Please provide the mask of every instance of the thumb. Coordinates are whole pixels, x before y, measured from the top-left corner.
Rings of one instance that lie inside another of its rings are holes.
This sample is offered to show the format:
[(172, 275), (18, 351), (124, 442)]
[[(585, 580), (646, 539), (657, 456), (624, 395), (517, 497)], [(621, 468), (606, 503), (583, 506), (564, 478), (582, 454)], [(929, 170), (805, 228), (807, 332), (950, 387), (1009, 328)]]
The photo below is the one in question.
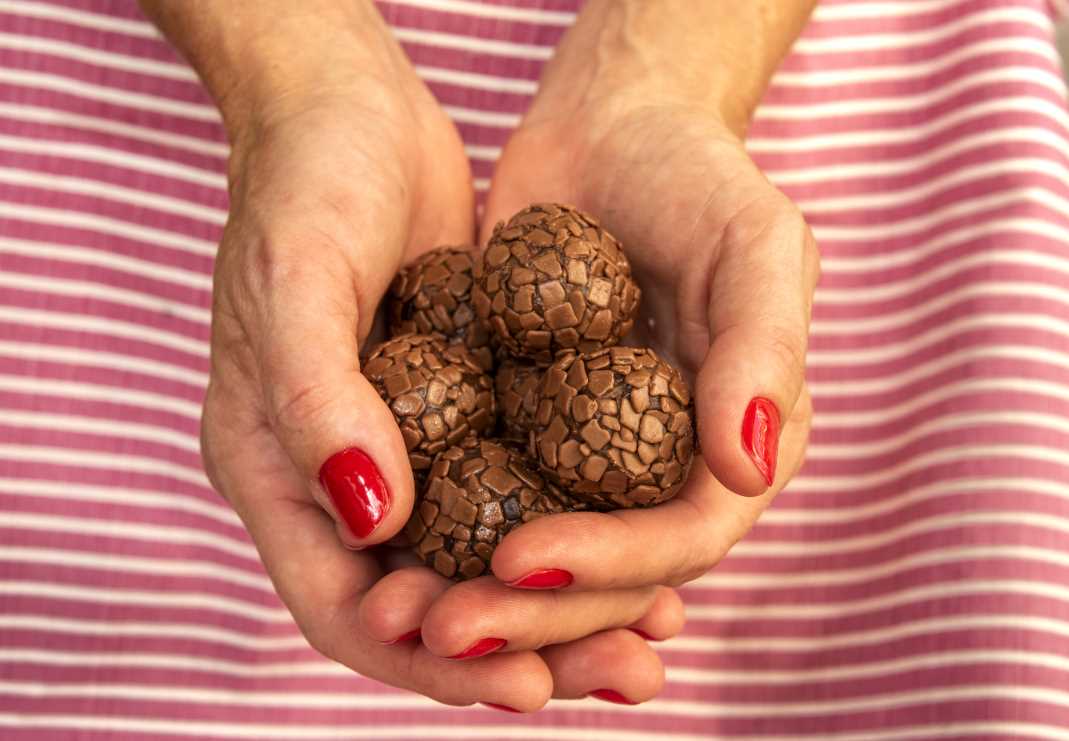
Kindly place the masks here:
[(713, 277), (708, 310), (711, 344), (697, 379), (698, 431), (704, 458), (711, 472), (725, 487), (744, 495), (758, 495), (774, 483), (781, 421), (789, 418), (804, 385), (805, 363), (812, 295), (819, 276), (819, 259), (815, 243), (802, 215), (778, 192), (759, 207), (751, 207), (737, 216), (725, 231)]
[(361, 307), (355, 285), (366, 291), (364, 296), (376, 301), (388, 283), (389, 270), (383, 280), (361, 279), (344, 256), (327, 250), (313, 256), (306, 250), (293, 264), (272, 272), (266, 295), (271, 297), (259, 349), (267, 417), (279, 442), (306, 483), (309, 493), (335, 519), (338, 535), (348, 547), (363, 547), (388, 540), (403, 528), (413, 505), (413, 481), (404, 441), (392, 413), (360, 371), (357, 327), (373, 312), (374, 303)]

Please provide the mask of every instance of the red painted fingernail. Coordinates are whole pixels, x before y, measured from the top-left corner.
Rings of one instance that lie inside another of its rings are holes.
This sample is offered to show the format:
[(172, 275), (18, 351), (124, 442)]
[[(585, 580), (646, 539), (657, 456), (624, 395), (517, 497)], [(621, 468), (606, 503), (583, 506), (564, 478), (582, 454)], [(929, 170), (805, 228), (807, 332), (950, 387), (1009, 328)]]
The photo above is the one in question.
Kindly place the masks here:
[(507, 640), (494, 637), (482, 639), (473, 644), (459, 654), (448, 657), (452, 659), (468, 659), (480, 657), (501, 649), (507, 644)]
[(611, 703), (627, 705), (637, 705), (638, 703), (630, 700), (617, 691), (610, 689), (597, 689), (588, 694), (597, 698)]
[(516, 580), (506, 583), (511, 587), (536, 590), (546, 590), (566, 587), (573, 583), (574, 577), (570, 572), (560, 569), (544, 569), (534, 571)]
[(765, 479), (770, 487), (775, 479), (775, 474), (780, 423), (779, 413), (775, 405), (768, 399), (759, 397), (752, 399), (745, 412), (741, 433), (743, 447)]
[(349, 448), (330, 457), (323, 465), (320, 471), (320, 482), (328, 493), (337, 511), (357, 537), (364, 538), (371, 534), (386, 516), (390, 506), (390, 496), (386, 484), (373, 460), (364, 452), (356, 448)]
[(416, 629), (403, 634), (390, 641), (385, 642), (388, 645), (395, 645), (400, 643), (409, 641), (414, 639), (419, 640), (421, 636), (421, 629)]
[(638, 635), (644, 639), (650, 641), (661, 641), (662, 639), (655, 638), (646, 632), (638, 628), (631, 627), (630, 630)]
[(486, 707), (494, 709), (511, 713), (520, 713), (523, 712), (519, 710), (506, 705), (486, 702), (479, 703)]

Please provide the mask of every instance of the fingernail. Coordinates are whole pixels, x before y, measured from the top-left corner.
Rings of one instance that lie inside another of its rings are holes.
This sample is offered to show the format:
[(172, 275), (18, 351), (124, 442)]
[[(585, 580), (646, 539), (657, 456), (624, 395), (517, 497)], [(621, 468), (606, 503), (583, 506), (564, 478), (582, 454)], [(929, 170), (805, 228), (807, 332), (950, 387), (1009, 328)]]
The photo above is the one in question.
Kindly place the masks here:
[(388, 645), (394, 645), (415, 639), (418, 640), (421, 636), (421, 629), (416, 629), (403, 634), (390, 641), (385, 642)]
[(506, 705), (486, 702), (481, 702), (480, 704), (486, 707), (494, 709), (511, 713), (520, 713), (523, 712), (519, 710)]
[(767, 484), (771, 486), (775, 478), (775, 473), (780, 422), (778, 410), (769, 399), (759, 397), (752, 399), (745, 412), (742, 428), (742, 444), (747, 453), (763, 476)]
[(650, 641), (659, 641), (663, 640), (654, 637), (642, 630), (638, 628), (630, 627), (632, 628), (627, 628), (644, 639)]
[(637, 705), (638, 703), (630, 700), (617, 691), (610, 689), (598, 689), (590, 692), (589, 695), (611, 703), (626, 705)]
[(533, 571), (517, 580), (507, 583), (507, 586), (524, 589), (541, 590), (557, 589), (569, 586), (573, 582), (574, 578), (570, 572), (560, 569), (545, 569)]
[(458, 660), (475, 658), (480, 657), (501, 649), (507, 644), (507, 640), (494, 637), (481, 639), (460, 653), (449, 657), (449, 658)]
[(364, 538), (371, 534), (384, 518), (390, 507), (390, 497), (386, 484), (373, 460), (359, 448), (349, 448), (330, 457), (323, 465), (320, 471), (320, 482), (329, 495), (337, 511), (357, 537)]

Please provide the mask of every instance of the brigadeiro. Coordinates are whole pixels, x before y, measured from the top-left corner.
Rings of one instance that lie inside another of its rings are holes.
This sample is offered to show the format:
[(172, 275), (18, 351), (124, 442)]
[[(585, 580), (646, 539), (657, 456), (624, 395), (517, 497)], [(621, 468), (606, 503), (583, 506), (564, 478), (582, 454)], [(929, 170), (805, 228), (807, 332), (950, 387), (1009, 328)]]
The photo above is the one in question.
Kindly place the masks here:
[(597, 508), (622, 508), (654, 505), (672, 498), (686, 480), (693, 457), (694, 437), (693, 407), (687, 384), (677, 371), (650, 349), (616, 347), (585, 355), (565, 352), (546, 370), (537, 389), (538, 403), (528, 445), (547, 475), (569, 493)]
[(490, 571), (490, 561), (495, 549), (507, 533), (519, 525), (541, 516), (566, 511), (554, 486), (543, 479), (520, 446), (514, 443), (468, 438), (459, 446), (450, 447), (437, 456), (430, 471), (422, 499), (415, 508), (406, 527), (406, 532), (418, 556), (428, 565), (444, 576), (458, 580), (474, 578)]
[(502, 437), (526, 442), (530, 431), (533, 427), (535, 409), (538, 401), (535, 393), (544, 369), (528, 362), (506, 359), (500, 363), (495, 378), (495, 394), (500, 417), (499, 427)]
[(435, 332), (462, 343), (472, 354), (483, 369), (489, 371), (494, 367), (488, 324), (476, 316), (471, 303), (471, 291), (473, 284), (474, 248), (467, 246), (443, 246), (424, 254), (397, 275), (390, 287), (389, 329), (392, 336), (410, 333), (429, 334)]
[(396, 337), (378, 346), (364, 363), (363, 372), (390, 408), (402, 432), (413, 471), (419, 484), (436, 454), (472, 435), (491, 433), (497, 419), (492, 380), (462, 345), (448, 343), (441, 336), (410, 334)]
[(632, 328), (641, 295), (630, 268), (619, 242), (592, 217), (568, 205), (535, 204), (514, 215), (506, 224), (498, 223), (481, 259), (475, 262), (472, 301), (476, 314), (487, 322), (502, 347), (513, 356), (548, 365), (559, 351), (571, 349), (587, 353), (617, 344)]

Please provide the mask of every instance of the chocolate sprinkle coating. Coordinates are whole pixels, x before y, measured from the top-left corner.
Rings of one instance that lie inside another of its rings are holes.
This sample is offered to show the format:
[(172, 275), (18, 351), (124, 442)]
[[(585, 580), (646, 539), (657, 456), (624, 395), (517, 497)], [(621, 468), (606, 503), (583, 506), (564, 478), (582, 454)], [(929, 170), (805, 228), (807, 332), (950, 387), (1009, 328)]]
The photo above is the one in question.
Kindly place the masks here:
[(472, 291), (472, 302), (477, 316), (487, 321), (501, 345), (514, 356), (547, 365), (559, 351), (571, 349), (587, 353), (617, 344), (632, 328), (641, 295), (619, 241), (601, 227), (597, 219), (570, 206), (551, 204), (535, 204), (517, 213), (506, 224), (498, 223), (474, 272), (476, 284)]
[(378, 346), (363, 365), (363, 373), (390, 407), (401, 430), (417, 482), (429, 468), (435, 455), (473, 434), (480, 435), (492, 430), (496, 421), (496, 407), (491, 379), (462, 345), (448, 344), (441, 336), (408, 334), (396, 337)]
[(473, 269), (476, 259), (474, 248), (467, 246), (443, 246), (424, 254), (397, 275), (390, 288), (389, 331), (392, 336), (411, 333), (428, 334), (436, 332), (463, 343), (484, 370), (489, 371), (494, 367), (489, 327), (485, 321), (476, 317), (471, 301), (471, 291), (473, 284)]
[(534, 426), (534, 415), (538, 401), (535, 393), (544, 369), (526, 362), (508, 359), (501, 362), (495, 377), (495, 392), (497, 407), (500, 414), (500, 435), (506, 439), (526, 442), (530, 431)]
[(692, 399), (686, 382), (674, 368), (649, 349), (615, 347), (586, 355), (562, 354), (546, 371), (537, 390), (539, 400), (535, 415), (535, 427), (529, 434), (529, 448), (547, 476), (572, 496), (588, 501), (592, 506), (618, 508), (651, 506), (672, 498), (687, 479), (694, 452), (694, 419)]
[(405, 530), (418, 556), (429, 566), (444, 576), (458, 581), (473, 578), (489, 572), (492, 554), (505, 535), (519, 525), (546, 514), (564, 512), (564, 505), (555, 497), (556, 489), (545, 481), (519, 446), (505, 442), (468, 438), (459, 446), (453, 446), (440, 453), (434, 461), (422, 499), (415, 508)]

